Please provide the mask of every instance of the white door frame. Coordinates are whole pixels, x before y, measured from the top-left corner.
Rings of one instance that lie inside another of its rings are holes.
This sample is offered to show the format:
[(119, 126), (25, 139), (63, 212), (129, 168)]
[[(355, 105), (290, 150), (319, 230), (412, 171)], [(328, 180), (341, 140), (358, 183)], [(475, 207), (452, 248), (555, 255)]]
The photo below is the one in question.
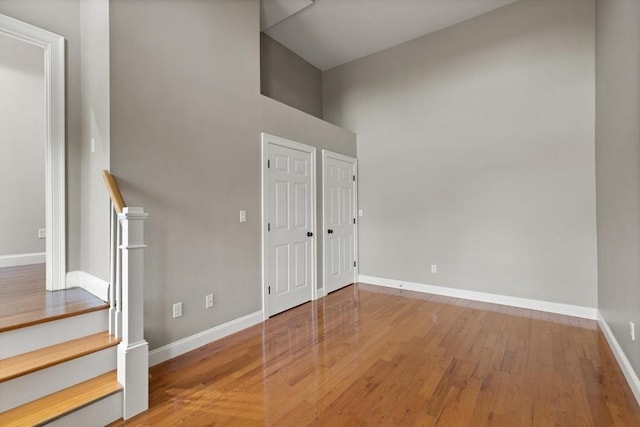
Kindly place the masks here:
[(322, 233), (321, 244), (323, 273), (322, 278), (322, 294), (327, 295), (327, 283), (326, 242), (326, 235), (325, 231), (326, 227), (325, 208), (325, 190), (327, 185), (324, 170), (327, 157), (353, 163), (353, 174), (356, 178), (353, 184), (353, 196), (354, 214), (356, 218), (356, 224), (354, 224), (354, 258), (356, 265), (354, 268), (354, 276), (353, 280), (356, 284), (359, 273), (359, 268), (358, 231), (359, 225), (357, 189), (358, 185), (358, 159), (344, 155), (323, 149), (322, 152), (322, 171), (323, 175), (322, 182)]
[(262, 181), (262, 194), (261, 198), (262, 212), (262, 298), (263, 321), (269, 317), (267, 281), (268, 275), (268, 231), (267, 227), (268, 221), (268, 145), (271, 143), (293, 149), (309, 153), (311, 157), (310, 167), (311, 187), (311, 227), (313, 235), (311, 245), (312, 270), (311, 274), (312, 278), (312, 282), (310, 300), (315, 300), (317, 297), (317, 258), (316, 254), (317, 238), (316, 221), (317, 223), (316, 204), (316, 148), (311, 146), (265, 133), (261, 133), (261, 159)]
[(64, 37), (7, 16), (0, 13), (0, 34), (43, 48), (44, 60), (45, 121), (45, 191), (46, 261), (46, 290), (57, 290), (66, 288), (65, 178), (65, 42)]

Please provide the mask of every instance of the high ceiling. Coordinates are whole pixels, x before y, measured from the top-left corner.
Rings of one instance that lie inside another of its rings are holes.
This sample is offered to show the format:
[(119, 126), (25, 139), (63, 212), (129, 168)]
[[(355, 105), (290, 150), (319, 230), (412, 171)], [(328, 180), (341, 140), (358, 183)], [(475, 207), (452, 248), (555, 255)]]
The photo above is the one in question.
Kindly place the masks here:
[[(326, 70), (463, 21), (518, 0), (314, 0), (263, 0), (262, 20), (265, 33), (320, 69)], [(270, 16), (270, 20), (265, 21), (265, 16)]]

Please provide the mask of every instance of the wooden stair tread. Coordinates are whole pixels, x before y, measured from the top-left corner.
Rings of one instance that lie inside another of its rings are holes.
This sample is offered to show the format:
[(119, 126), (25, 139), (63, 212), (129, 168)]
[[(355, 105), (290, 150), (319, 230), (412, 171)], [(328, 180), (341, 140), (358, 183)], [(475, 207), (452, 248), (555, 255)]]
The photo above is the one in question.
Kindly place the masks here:
[(41, 398), (0, 414), (0, 423), (3, 427), (18, 426), (33, 426), (49, 422), (101, 399), (122, 390), (122, 386), (118, 383), (116, 371), (107, 373)]
[(96, 352), (117, 345), (121, 340), (117, 338), (105, 331), (40, 349), (8, 358), (0, 360), (0, 382), (6, 381), (58, 364)]
[(81, 288), (72, 288), (55, 291), (46, 291), (42, 280), (29, 280), (22, 277), (23, 275), (40, 274), (44, 277), (44, 267), (41, 267), (41, 273), (20, 270), (30, 266), (0, 268), (0, 278), (2, 285), (0, 289), (0, 332), (8, 331), (26, 327), (101, 310), (105, 310), (109, 308), (108, 304)]

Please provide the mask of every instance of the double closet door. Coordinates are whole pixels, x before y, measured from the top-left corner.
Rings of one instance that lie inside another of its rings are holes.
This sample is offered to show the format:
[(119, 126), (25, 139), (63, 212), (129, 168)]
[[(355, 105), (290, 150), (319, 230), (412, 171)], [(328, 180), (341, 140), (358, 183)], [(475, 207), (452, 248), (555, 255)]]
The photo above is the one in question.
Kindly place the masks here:
[[(316, 232), (316, 203), (315, 148), (310, 146), (263, 133), (263, 160), (266, 167), (263, 173), (263, 211), (265, 230), (263, 236), (263, 251), (264, 303), (266, 317), (271, 316), (316, 298), (318, 294), (316, 276), (317, 237)], [(336, 290), (355, 281), (356, 237), (355, 160), (323, 150), (323, 176), (322, 197), (324, 204), (322, 212), (323, 224), (322, 236), (323, 274), (326, 293)]]

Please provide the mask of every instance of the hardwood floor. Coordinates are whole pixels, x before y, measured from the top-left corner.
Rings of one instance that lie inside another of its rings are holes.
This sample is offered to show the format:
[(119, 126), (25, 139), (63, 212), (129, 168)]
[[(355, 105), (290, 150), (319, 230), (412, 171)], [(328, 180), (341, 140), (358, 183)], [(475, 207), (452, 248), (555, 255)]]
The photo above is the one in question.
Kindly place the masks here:
[(0, 268), (0, 332), (6, 331), (68, 316), (104, 309), (107, 304), (81, 288), (73, 288), (60, 291), (49, 292), (45, 291), (45, 264), (35, 264), (31, 265)]
[(254, 425), (302, 426), (307, 425), (335, 426), (348, 425), (389, 426), (640, 426), (640, 411), (596, 322), (553, 314), (366, 285), (357, 283), (334, 293), (321, 300), (289, 310), (260, 324), (152, 368), (150, 383), (150, 410), (130, 420), (115, 422), (114, 426), (203, 425), (237, 426)]

